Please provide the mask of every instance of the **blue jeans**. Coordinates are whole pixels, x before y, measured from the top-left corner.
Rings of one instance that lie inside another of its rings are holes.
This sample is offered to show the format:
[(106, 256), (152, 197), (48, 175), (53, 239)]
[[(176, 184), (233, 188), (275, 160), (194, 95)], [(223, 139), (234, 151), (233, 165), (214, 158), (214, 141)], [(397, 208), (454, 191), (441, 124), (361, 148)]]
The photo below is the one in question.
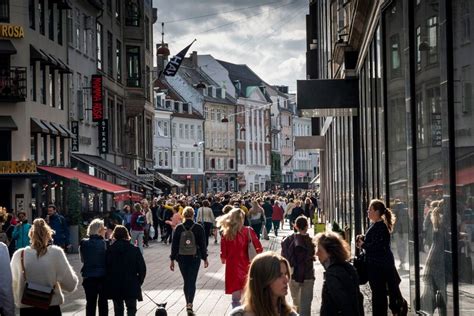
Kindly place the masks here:
[(179, 256), (177, 260), (179, 267), (181, 273), (183, 277), (184, 283), (183, 289), (184, 291), (186, 302), (188, 304), (192, 304), (193, 302), (196, 290), (196, 282), (201, 261), (200, 257), (196, 256)]
[(271, 218), (272, 217), (266, 218), (265, 226), (267, 234), (267, 237), (270, 232), (272, 228), (273, 222)]

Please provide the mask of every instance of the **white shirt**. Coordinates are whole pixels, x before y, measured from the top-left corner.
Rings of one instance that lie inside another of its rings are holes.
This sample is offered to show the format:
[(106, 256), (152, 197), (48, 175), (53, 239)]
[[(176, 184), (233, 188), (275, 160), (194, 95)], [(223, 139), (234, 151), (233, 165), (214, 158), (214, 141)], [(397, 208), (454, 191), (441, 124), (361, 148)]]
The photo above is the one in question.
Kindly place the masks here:
[(2, 309), (5, 316), (15, 316), (15, 310), (13, 297), (12, 284), (12, 276), (10, 266), (10, 258), (8, 248), (4, 243), (0, 242), (0, 309)]

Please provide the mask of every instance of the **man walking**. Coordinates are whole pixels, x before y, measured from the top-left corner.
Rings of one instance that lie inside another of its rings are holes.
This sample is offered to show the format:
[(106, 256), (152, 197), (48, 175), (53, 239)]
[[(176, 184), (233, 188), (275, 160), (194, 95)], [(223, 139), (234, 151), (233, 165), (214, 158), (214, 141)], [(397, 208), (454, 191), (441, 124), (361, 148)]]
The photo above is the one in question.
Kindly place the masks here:
[(53, 244), (61, 247), (66, 251), (69, 247), (70, 249), (69, 228), (67, 222), (64, 216), (60, 215), (57, 211), (57, 207), (53, 204), (48, 205), (48, 213), (46, 217), (46, 221), (53, 230), (55, 232), (53, 236)]

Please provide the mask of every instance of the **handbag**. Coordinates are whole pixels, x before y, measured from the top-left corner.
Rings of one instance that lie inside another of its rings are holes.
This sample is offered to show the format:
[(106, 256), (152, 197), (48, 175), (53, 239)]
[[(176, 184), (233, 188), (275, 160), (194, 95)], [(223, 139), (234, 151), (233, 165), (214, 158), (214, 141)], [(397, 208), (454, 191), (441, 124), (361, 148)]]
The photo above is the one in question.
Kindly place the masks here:
[(365, 256), (365, 252), (361, 252), (353, 258), (353, 264), (355, 269), (356, 269), (359, 279), (359, 285), (367, 284), (368, 280), (368, 273), (367, 264)]
[(257, 254), (257, 252), (253, 243), (250, 232), (250, 231), (249, 227), (247, 230), (249, 242), (248, 240), (248, 254), (250, 263)]
[(21, 257), (22, 272), (25, 280), (25, 285), (21, 301), (22, 304), (34, 307), (41, 309), (48, 310), (54, 294), (54, 290), (55, 286), (51, 287), (38, 284), (27, 281), (25, 268), (24, 263), (24, 250), (22, 250)]

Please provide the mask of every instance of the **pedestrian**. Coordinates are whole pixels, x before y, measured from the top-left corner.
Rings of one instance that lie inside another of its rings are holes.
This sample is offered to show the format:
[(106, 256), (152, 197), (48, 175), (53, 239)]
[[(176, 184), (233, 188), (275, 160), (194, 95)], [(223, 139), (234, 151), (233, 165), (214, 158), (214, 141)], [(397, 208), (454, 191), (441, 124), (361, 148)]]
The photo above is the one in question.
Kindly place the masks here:
[(130, 205), (126, 204), (123, 208), (121, 214), (122, 218), (124, 219), (123, 221), (123, 225), (127, 228), (130, 233), (131, 229), (131, 218), (132, 214), (131, 210)]
[(260, 200), (261, 199), (257, 198), (253, 200), (252, 199), (251, 207), (248, 214), (249, 219), (249, 223), (252, 228), (255, 232), (257, 236), (258, 239), (260, 239), (262, 229), (263, 225), (265, 222), (265, 217), (263, 208), (260, 205)]
[(8, 247), (2, 242), (0, 242), (0, 315), (5, 316), (15, 316), (15, 307), (12, 286), (12, 277), (10, 265), (10, 257)]
[(282, 248), (281, 255), (287, 259), (292, 269), (290, 284), (290, 290), (294, 305), (301, 316), (311, 315), (311, 305), (313, 297), (313, 291), (315, 280), (315, 272), (314, 268), (315, 254), (315, 245), (308, 233), (308, 219), (304, 216), (299, 216), (295, 222), (295, 227), (297, 232), (284, 238), (281, 244)]
[(137, 309), (137, 301), (143, 301), (141, 287), (144, 281), (146, 274), (146, 265), (141, 251), (130, 243), (130, 236), (127, 229), (121, 225), (117, 225), (112, 234), (113, 243), (108, 248), (106, 252), (106, 269), (105, 290), (107, 298), (112, 299), (114, 306), (114, 316), (124, 316), (124, 302), (126, 306), (128, 316), (135, 316)]
[(53, 244), (58, 246), (62, 248), (66, 251), (70, 248), (69, 233), (69, 227), (65, 218), (65, 217), (58, 213), (55, 204), (49, 204), (47, 211), (46, 221), (53, 231)]
[(171, 244), (172, 239), (172, 235), (173, 229), (171, 225), (171, 221), (173, 214), (173, 209), (172, 207), (170, 208), (166, 206), (163, 206), (163, 213), (164, 233), (164, 237), (162, 237), (162, 241), (166, 246), (167, 242)]
[(306, 197), (305, 200), (304, 207), (303, 205), (304, 214), (310, 221), (310, 227), (312, 226), (314, 217), (315, 209), (315, 208), (310, 197)]
[(215, 218), (211, 208), (210, 207), (209, 201), (205, 200), (202, 203), (203, 206), (198, 209), (197, 222), (201, 223), (203, 226), (205, 231), (206, 247), (207, 247), (209, 242), (209, 238), (211, 234), (211, 231), (215, 221)]
[(240, 305), (241, 296), (248, 273), (250, 262), (248, 250), (248, 246), (251, 241), (257, 253), (263, 252), (263, 248), (255, 233), (251, 227), (244, 226), (244, 220), (245, 214), (241, 209), (235, 208), (228, 213), (222, 216), (217, 219), (217, 225), (220, 229), (222, 234), (221, 243), (221, 261), (225, 266), (225, 294), (232, 294), (232, 308)]
[(17, 223), (13, 231), (12, 238), (15, 242), (15, 246), (17, 250), (18, 249), (26, 247), (30, 245), (30, 240), (28, 235), (31, 228), (31, 224), (28, 223), (28, 220), (25, 212), (19, 212), (18, 215), (19, 223)]
[(392, 235), (395, 241), (399, 260), (400, 260), (399, 269), (405, 270), (405, 263), (407, 263), (408, 234), (408, 230), (407, 227), (409, 226), (408, 209), (406, 205), (398, 199), (394, 199), (394, 204), (392, 210), (397, 219), (397, 223), (394, 227)]
[(273, 210), (271, 198), (268, 196), (267, 198), (266, 196), (263, 206), (265, 218), (265, 226), (264, 239), (269, 240), (269, 236), (268, 236), (271, 230), (273, 222), (272, 221)]
[(374, 315), (380, 316), (387, 315), (387, 293), (390, 301), (389, 307), (394, 315), (406, 315), (408, 309), (406, 300), (402, 296), (399, 286), (401, 280), (395, 266), (394, 257), (390, 247), (390, 234), (393, 230), (395, 222), (395, 217), (391, 210), (385, 206), (384, 202), (380, 200), (375, 199), (370, 202), (368, 210), (368, 217), (371, 223), (365, 235), (358, 235), (356, 238), (356, 246), (364, 250), (367, 267), (369, 284), (372, 291), (372, 308)]
[(143, 199), (141, 203), (145, 214), (145, 219), (146, 223), (144, 229), (144, 239), (143, 244), (144, 242), (144, 247), (149, 247), (149, 241), (151, 237), (150, 233), (152, 229), (154, 229), (153, 215), (151, 209), (147, 200)]
[(292, 209), (290, 217), (290, 227), (293, 227), (294, 231), (295, 233), (296, 231), (296, 227), (295, 229), (294, 224), (296, 220), (299, 216), (304, 215), (304, 211), (302, 207), (301, 206), (301, 202), (300, 200), (296, 200), (295, 203), (295, 207)]
[(331, 232), (326, 233), (320, 233), (316, 235), (315, 240), (317, 247), (317, 255), (319, 260), (325, 269), (324, 278), (324, 282), (322, 288), (320, 315), (325, 316), (339, 315), (346, 316), (364, 316), (363, 300), (363, 296), (360, 291), (359, 284), (359, 279), (356, 270), (348, 261), (350, 258), (350, 246), (343, 240), (339, 234)]
[(283, 208), (280, 205), (279, 201), (277, 200), (275, 200), (272, 209), (273, 209), (272, 216), (273, 229), (274, 229), (275, 236), (278, 236), (278, 231), (280, 227), (281, 221), (283, 220), (284, 212)]
[(150, 206), (152, 217), (153, 226), (155, 233), (152, 239), (155, 240), (159, 239), (158, 238), (160, 224), (159, 223), (159, 213), (160, 209), (159, 200), (157, 197), (153, 198), (151, 208)]
[[(62, 248), (55, 245), (51, 245), (53, 234), (52, 228), (41, 217), (34, 220), (29, 233), (31, 245), (25, 248), (21, 248), (14, 253), (11, 263), (13, 289), (15, 304), (20, 310), (20, 316), (62, 315), (60, 305), (64, 303), (64, 297), (63, 292), (74, 292), (78, 284), (78, 278), (68, 261)], [(23, 304), (22, 299), (25, 289), (25, 284), (34, 285), (49, 290), (41, 292), (47, 296), (51, 291), (53, 292), (51, 301), (47, 310)]]
[(143, 254), (143, 245), (144, 231), (146, 224), (146, 218), (140, 203), (134, 203), (134, 211), (131, 217), (131, 233), (130, 231), (131, 239), (131, 243), (139, 248), (141, 253)]
[(246, 280), (243, 302), (242, 306), (237, 307), (232, 310), (230, 314), (232, 316), (299, 316), (286, 301), (286, 296), (288, 293), (288, 286), (290, 275), (290, 266), (286, 259), (279, 255), (273, 252), (266, 252), (256, 256), (250, 265), (249, 276)]
[(194, 209), (189, 206), (183, 209), (184, 222), (176, 227), (173, 238), (170, 259), (170, 270), (174, 271), (175, 265), (174, 261), (177, 261), (181, 273), (184, 281), (184, 291), (186, 302), (186, 308), (188, 315), (194, 315), (193, 308), (193, 303), (196, 290), (196, 282), (201, 260), (204, 260), (204, 268), (208, 268), (207, 252), (207, 248), (205, 240), (205, 232), (203, 227), (199, 224), (193, 221), (194, 215)]
[(108, 305), (104, 287), (105, 289), (106, 261), (106, 254), (107, 244), (105, 240), (106, 228), (104, 225), (104, 221), (100, 219), (94, 219), (89, 225), (87, 229), (87, 238), (82, 239), (80, 243), (79, 250), (81, 261), (83, 265), (81, 272), (83, 279), (83, 286), (86, 297), (86, 316), (94, 316), (96, 313), (97, 300), (98, 302), (99, 312), (99, 316), (108, 315)]

